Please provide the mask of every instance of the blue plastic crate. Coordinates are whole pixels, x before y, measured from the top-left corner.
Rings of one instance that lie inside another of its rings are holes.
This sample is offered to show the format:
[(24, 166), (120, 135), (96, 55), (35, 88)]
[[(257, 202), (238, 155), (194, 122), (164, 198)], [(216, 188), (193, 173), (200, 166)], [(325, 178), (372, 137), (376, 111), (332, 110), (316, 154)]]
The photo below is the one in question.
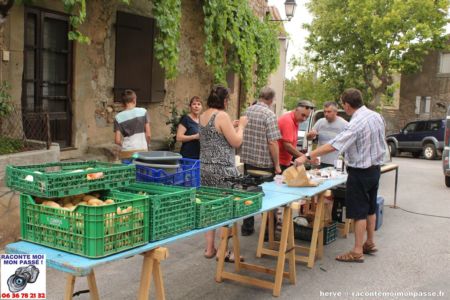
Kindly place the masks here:
[(140, 165), (136, 165), (136, 180), (142, 182), (151, 182), (164, 184), (169, 185), (183, 186), (190, 187), (200, 187), (200, 160), (191, 159), (185, 158), (179, 159), (180, 166), (175, 173), (168, 173), (161, 169), (149, 168), (151, 167)]

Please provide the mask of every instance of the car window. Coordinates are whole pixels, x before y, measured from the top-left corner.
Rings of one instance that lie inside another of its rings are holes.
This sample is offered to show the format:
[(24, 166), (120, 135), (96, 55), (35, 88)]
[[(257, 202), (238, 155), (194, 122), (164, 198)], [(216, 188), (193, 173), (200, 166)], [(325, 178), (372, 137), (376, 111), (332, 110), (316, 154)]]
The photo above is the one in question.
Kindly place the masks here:
[(416, 132), (420, 132), (428, 130), (427, 129), (427, 123), (429, 122), (418, 122), (416, 126), (414, 131)]
[(434, 131), (438, 131), (440, 129), (441, 125), (442, 122), (440, 121), (433, 121), (429, 122), (429, 129), (427, 130)]
[(411, 123), (407, 125), (404, 129), (404, 131), (413, 132), (414, 132), (416, 127), (417, 123)]

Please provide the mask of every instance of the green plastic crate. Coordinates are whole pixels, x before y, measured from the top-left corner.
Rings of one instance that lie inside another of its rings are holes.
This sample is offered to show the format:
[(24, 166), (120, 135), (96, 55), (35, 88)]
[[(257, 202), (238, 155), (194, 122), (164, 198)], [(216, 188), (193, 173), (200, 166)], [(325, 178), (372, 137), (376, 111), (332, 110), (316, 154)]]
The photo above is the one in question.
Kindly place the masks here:
[(55, 198), (86, 193), (91, 191), (112, 189), (128, 185), (135, 182), (135, 166), (94, 161), (87, 161), (83, 162), (74, 162), (64, 163), (58, 162), (38, 165), (18, 166), (8, 165), (6, 168), (6, 183), (8, 187), (30, 195), (48, 198)]
[(145, 194), (149, 200), (150, 235), (148, 240), (154, 241), (166, 238), (194, 229), (195, 225), (195, 189), (164, 185), (152, 183), (137, 183), (120, 189), (122, 191)]
[(209, 226), (232, 219), (233, 217), (233, 209), (232, 196), (214, 195), (206, 193), (196, 193), (196, 217), (195, 228), (201, 228)]
[[(198, 189), (198, 193), (202, 194), (221, 195), (232, 196), (233, 202), (233, 217), (235, 218), (245, 216), (253, 213), (259, 211), (262, 207), (262, 203), (263, 193), (252, 192), (248, 192), (240, 190), (219, 188), (207, 187), (201, 187)], [(253, 203), (246, 206), (245, 202), (250, 201)]]
[[(149, 221), (149, 205), (146, 197), (122, 192), (112, 191), (103, 193), (100, 199), (113, 199), (116, 203), (102, 206), (95, 206), (79, 205), (73, 211), (36, 204), (32, 196), (22, 193), (20, 197), (21, 221), (21, 231), (22, 239), (79, 255), (92, 258), (98, 258), (113, 254), (148, 243)], [(118, 208), (125, 209), (131, 206), (133, 211), (123, 214), (117, 214)]]

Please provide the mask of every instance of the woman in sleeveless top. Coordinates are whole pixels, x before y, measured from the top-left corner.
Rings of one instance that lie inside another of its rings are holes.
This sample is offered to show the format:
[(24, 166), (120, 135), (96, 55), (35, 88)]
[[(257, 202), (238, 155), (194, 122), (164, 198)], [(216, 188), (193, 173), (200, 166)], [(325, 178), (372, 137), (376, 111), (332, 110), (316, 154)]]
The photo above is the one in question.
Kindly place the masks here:
[[(207, 103), (208, 108), (200, 117), (200, 124), (199, 128), (200, 136), (201, 185), (205, 186), (220, 187), (227, 187), (224, 179), (235, 177), (239, 175), (235, 165), (235, 148), (240, 147), (243, 139), (243, 132), (248, 121), (246, 117), (241, 117), (238, 123), (234, 126), (229, 116), (225, 111), (228, 105), (229, 97), (229, 90), (222, 86), (216, 86), (212, 90), (208, 98)], [(215, 240), (215, 229), (205, 234), (207, 244), (204, 255), (208, 258), (212, 258), (216, 255)]]
[(184, 158), (199, 159), (200, 148), (199, 135), (199, 116), (201, 112), (202, 108), (202, 104), (199, 96), (193, 96), (190, 101), (189, 108), (190, 112), (182, 117), (178, 126), (177, 131), (176, 139), (178, 142), (182, 142), (180, 153)]

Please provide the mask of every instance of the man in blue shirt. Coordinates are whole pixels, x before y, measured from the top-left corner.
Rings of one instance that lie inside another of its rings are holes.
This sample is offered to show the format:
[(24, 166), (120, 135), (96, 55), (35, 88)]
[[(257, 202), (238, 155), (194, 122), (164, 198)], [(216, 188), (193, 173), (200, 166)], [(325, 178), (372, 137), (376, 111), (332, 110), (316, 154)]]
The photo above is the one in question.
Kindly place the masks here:
[[(347, 168), (348, 174), (346, 196), (347, 218), (354, 219), (355, 227), (355, 244), (352, 250), (335, 258), (339, 261), (350, 262), (364, 262), (364, 254), (369, 254), (377, 251), (374, 241), (374, 237), (376, 218), (375, 212), (380, 173), (380, 167), (383, 163), (385, 151), (385, 125), (381, 116), (363, 105), (362, 95), (359, 90), (352, 88), (344, 91), (341, 97), (345, 112), (352, 117), (346, 128), (331, 141), (311, 152), (310, 156), (303, 156), (296, 159), (296, 164), (303, 164), (308, 160), (317, 161), (317, 157), (335, 151), (344, 152), (348, 161)], [(364, 243), (364, 235), (367, 231), (367, 238)]]

